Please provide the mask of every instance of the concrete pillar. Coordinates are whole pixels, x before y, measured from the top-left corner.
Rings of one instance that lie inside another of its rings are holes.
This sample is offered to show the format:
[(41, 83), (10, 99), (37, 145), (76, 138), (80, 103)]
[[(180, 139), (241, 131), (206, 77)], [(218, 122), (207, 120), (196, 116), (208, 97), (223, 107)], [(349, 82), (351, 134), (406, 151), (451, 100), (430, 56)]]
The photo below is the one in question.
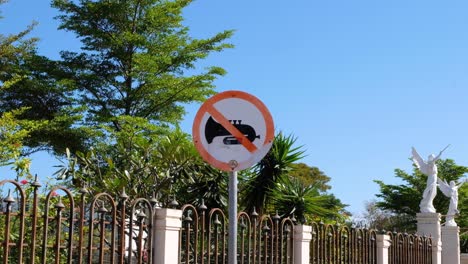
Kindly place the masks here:
[(438, 213), (417, 213), (417, 233), (422, 236), (424, 235), (432, 237), (432, 264), (442, 264), (441, 250), (442, 252), (441, 231), (440, 219), (441, 215)]
[(182, 215), (182, 211), (180, 210), (164, 208), (158, 208), (155, 213), (153, 246), (154, 248), (154, 259), (153, 264), (170, 264), (179, 263), (179, 234), (182, 227), (182, 223), (181, 219)]
[(377, 235), (376, 239), (377, 247), (377, 264), (387, 264), (389, 263), (389, 259), (388, 250), (391, 245), (391, 241), (390, 236), (386, 235)]
[(442, 264), (460, 264), (460, 254), (459, 231), (459, 226), (441, 226), (442, 256)]
[(312, 226), (300, 225), (295, 225), (294, 228), (294, 240), (293, 244), (294, 250), (293, 252), (294, 264), (310, 264), (310, 242), (312, 239)]

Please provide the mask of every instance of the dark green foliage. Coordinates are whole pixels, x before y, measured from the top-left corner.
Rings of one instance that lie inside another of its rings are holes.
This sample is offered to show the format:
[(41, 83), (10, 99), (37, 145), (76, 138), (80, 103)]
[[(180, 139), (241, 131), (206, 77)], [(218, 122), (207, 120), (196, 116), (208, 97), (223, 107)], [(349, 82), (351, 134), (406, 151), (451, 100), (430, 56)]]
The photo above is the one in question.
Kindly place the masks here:
[(197, 61), (205, 58), (211, 53), (231, 47), (231, 45), (222, 43), (232, 35), (232, 31), (225, 31), (207, 39), (191, 39), (188, 34), (188, 28), (182, 25), (182, 9), (192, 2), (187, 0), (164, 1), (151, 0), (141, 1), (136, 0), (122, 1), (97, 1), (83, 0), (76, 4), (70, 1), (54, 0), (53, 5), (63, 13), (57, 17), (61, 22), (60, 28), (75, 32), (83, 44), (83, 53), (62, 52), (64, 66), (68, 72), (68, 78), (76, 92), (80, 94), (80, 102), (88, 107), (88, 120), (99, 122), (112, 122), (115, 129), (120, 130), (120, 124), (114, 118), (123, 115), (146, 118), (159, 124), (176, 123), (182, 119), (184, 110), (180, 103), (200, 102), (214, 93), (212, 82), (217, 76), (224, 74), (224, 70), (214, 66), (201, 73), (189, 75), (193, 70)]
[[(34, 27), (34, 22), (27, 29), (15, 34), (6, 35), (0, 34), (0, 166), (10, 166), (15, 170), (17, 176), (29, 175), (30, 160), (25, 156), (30, 152), (35, 150), (30, 148), (41, 144), (30, 144), (34, 136), (39, 134), (51, 124), (43, 120), (33, 119), (26, 119), (23, 117), (32, 112), (31, 108), (33, 104), (41, 104), (41, 107), (49, 102), (41, 102), (42, 99), (35, 94), (28, 95), (37, 102), (29, 104), (21, 104), (22, 97), (16, 95), (16, 90), (21, 89), (20, 94), (31, 93), (29, 86), (36, 82), (45, 85), (42, 77), (38, 74), (31, 74), (31, 66), (47, 62), (36, 54), (36, 38), (28, 38), (28, 35)], [(25, 145), (31, 147), (26, 150)], [(37, 111), (36, 116), (42, 113)], [(1, 4), (6, 1), (0, 1)]]
[[(411, 175), (399, 169), (395, 169), (396, 176), (404, 181), (404, 184), (398, 185), (390, 185), (378, 180), (374, 181), (380, 186), (380, 194), (375, 195), (380, 199), (375, 205), (383, 210), (387, 210), (396, 216), (405, 220), (403, 221), (398, 221), (398, 229), (416, 230), (416, 214), (420, 212), (419, 204), (426, 186), (427, 175), (422, 174), (415, 166)], [(468, 171), (468, 167), (457, 165), (452, 159), (437, 160), (438, 172), (438, 177), (449, 182), (452, 180), (457, 181), (461, 180)], [(466, 195), (468, 186), (464, 184), (459, 191), (459, 210), (461, 213), (456, 219), (459, 226), (467, 226), (467, 213), (468, 196)], [(446, 214), (448, 209), (449, 200), (439, 189), (433, 203), (436, 211), (442, 214)]]
[[(117, 195), (125, 188), (126, 193), (133, 197), (157, 196), (164, 206), (174, 195), (182, 203), (204, 203), (209, 207), (225, 207), (227, 198), (227, 174), (209, 166), (200, 158), (188, 136), (175, 127), (183, 119), (185, 103), (201, 102), (215, 93), (213, 81), (226, 72), (220, 67), (196, 68), (197, 63), (213, 53), (232, 47), (227, 41), (234, 32), (225, 31), (205, 39), (194, 39), (189, 36), (189, 28), (183, 25), (182, 11), (192, 0), (123, 0), (53, 0), (51, 5), (59, 10), (60, 29), (74, 32), (83, 45), (80, 52), (62, 51), (60, 60), (56, 61), (37, 55), (33, 47), (22, 57), (11, 55), (10, 59), (21, 58), (19, 64), (6, 64), (9, 68), (0, 72), (6, 77), (1, 80), (17, 79), (9, 90), (0, 92), (0, 112), (26, 107), (19, 118), (46, 122), (39, 130), (35, 130), (25, 142), (33, 151), (43, 149), (52, 150), (57, 156), (67, 152), (67, 163), (60, 167), (57, 176), (75, 187), (87, 187), (92, 193), (109, 192)], [(343, 206), (334, 196), (326, 194), (329, 178), (317, 168), (295, 163), (302, 158), (304, 151), (294, 145), (296, 138), (279, 133), (270, 152), (252, 169), (239, 174), (242, 192), (240, 205), (250, 211), (255, 207), (259, 213), (266, 213), (276, 202), (284, 216), (294, 211), (302, 220), (317, 217), (335, 218)]]
[(59, 178), (71, 180), (75, 187), (85, 186), (94, 193), (102, 192), (119, 193), (125, 188), (126, 193), (132, 197), (156, 197), (165, 206), (175, 196), (180, 203), (190, 203), (199, 204), (203, 198), (205, 204), (211, 208), (218, 207), (222, 208), (226, 206), (227, 186), (224, 173), (211, 167), (200, 158), (187, 134), (178, 129), (170, 132), (163, 136), (158, 135), (148, 127), (144, 128), (144, 119), (138, 129), (134, 129), (137, 125), (130, 119), (125, 122), (121, 119), (122, 131), (111, 133), (114, 144), (105, 143), (98, 145), (90, 151), (85, 153), (79, 152), (75, 155), (68, 154), (68, 163), (60, 167), (56, 174)]
[(402, 231), (406, 230), (410, 230), (414, 231), (414, 216), (407, 214), (395, 214), (388, 210), (381, 209), (376, 205), (377, 201), (366, 202), (365, 211), (360, 221), (354, 221), (355, 226), (367, 226), (373, 229), (380, 230), (385, 230), (389, 231), (396, 230)]
[(328, 183), (331, 178), (329, 177), (317, 167), (311, 167), (304, 163), (296, 163), (291, 166), (292, 168), (288, 175), (292, 177), (296, 178), (302, 182), (306, 185), (313, 185), (321, 191), (323, 192), (332, 188)]
[(291, 135), (287, 136), (280, 133), (275, 137), (272, 147), (265, 157), (252, 169), (241, 174), (242, 192), (240, 205), (248, 212), (252, 212), (254, 209), (260, 214), (277, 212), (284, 217), (294, 214), (298, 220), (302, 223), (312, 220), (338, 221), (341, 222), (347, 217), (348, 213), (344, 211), (345, 205), (333, 195), (324, 192), (330, 188), (327, 184), (330, 178), (317, 168), (308, 166), (302, 163), (295, 163), (303, 157), (304, 153), (302, 146), (295, 146), (296, 138)]
[(466, 231), (468, 229), (464, 229), (466, 230), (460, 234), (460, 252), (463, 253), (467, 254), (468, 252), (468, 231)]
[(76, 125), (81, 121), (84, 108), (78, 107), (75, 100), (72, 96), (72, 92), (59, 83), (63, 74), (58, 63), (32, 53), (22, 61), (20, 74), (24, 76), (8, 89), (0, 92), (0, 111), (12, 111), (16, 109), (23, 108), (27, 109), (18, 117), (22, 120), (41, 121), (47, 124), (32, 133), (24, 143), (33, 151), (42, 150), (52, 150), (58, 153), (64, 153), (66, 146), (74, 151), (84, 151), (85, 149), (87, 140), (92, 134), (89, 128), (84, 128)]
[(295, 147), (296, 138), (290, 135), (285, 137), (281, 132), (275, 138), (271, 149), (267, 154), (253, 169), (253, 171), (247, 182), (243, 191), (243, 196), (242, 203), (245, 207), (246, 211), (250, 212), (255, 208), (258, 212), (262, 213), (266, 205), (270, 203), (270, 196), (269, 191), (274, 188), (276, 183), (290, 171), (293, 163), (298, 161), (303, 157), (304, 151), (299, 147)]
[(289, 216), (294, 215), (299, 222), (303, 224), (312, 220), (327, 219), (327, 221), (334, 220), (338, 220), (340, 221), (345, 219), (343, 208), (346, 207), (337, 198), (330, 194), (322, 194), (316, 185), (306, 185), (298, 179), (293, 177), (282, 177), (275, 185), (271, 192), (272, 207), (284, 216)]
[(200, 162), (190, 169), (192, 170), (191, 177), (186, 178), (177, 185), (177, 198), (180, 203), (190, 203), (196, 206), (200, 206), (202, 202), (209, 208), (221, 208), (227, 211), (228, 201), (228, 177), (227, 173), (214, 168), (200, 160)]
[(197, 69), (195, 64), (211, 54), (233, 46), (224, 42), (232, 35), (232, 31), (225, 31), (205, 39), (194, 39), (189, 36), (189, 28), (183, 25), (182, 10), (192, 2), (184, 0), (167, 1), (147, 0), (109, 1), (105, 0), (95, 1), (86, 0), (76, 1), (54, 0), (51, 5), (61, 12), (57, 18), (60, 22), (60, 28), (75, 33), (82, 43), (81, 52), (62, 51), (60, 60), (56, 61), (37, 55), (33, 44), (34, 40), (20, 41), (22, 36), (28, 33), (30, 29), (18, 35), (5, 39), (7, 43), (19, 42), (17, 46), (26, 48), (21, 50), (4, 50), (5, 45), (0, 44), (0, 82), (14, 78), (18, 79), (9, 89), (0, 91), (0, 113), (21, 107), (29, 107), (19, 118), (27, 120), (42, 120), (48, 124), (32, 134), (25, 143), (32, 151), (43, 150), (51, 150), (58, 155), (63, 155), (66, 149), (83, 152), (100, 141), (108, 134), (104, 127), (118, 131), (122, 129), (122, 117), (144, 118), (149, 123), (158, 125), (162, 128), (167, 128), (181, 121), (185, 112), (183, 104), (202, 101), (214, 93), (213, 81), (226, 72), (220, 67), (209, 67), (205, 69)]
[[(3, 102), (1, 95), (9, 91), (12, 86), (24, 78), (21, 66), (22, 62), (34, 51), (36, 39), (26, 39), (27, 34), (29, 34), (33, 27), (33, 25), (23, 31), (16, 34), (6, 35), (0, 34), (0, 106)], [(28, 109), (15, 108), (7, 110), (0, 110), (0, 166), (7, 166), (19, 161), (24, 141), (33, 131), (29, 126), (25, 126), (24, 122), (19, 122), (18, 117)], [(0, 0), (0, 4), (3, 4), (5, 1)]]
[(15, 117), (21, 122), (44, 124), (39, 126), (26, 137), (22, 143), (29, 147), (28, 152), (32, 152), (43, 149), (52, 149), (58, 152), (63, 152), (67, 146), (75, 150), (83, 150), (85, 139), (89, 137), (85, 129), (78, 128), (71, 126), (81, 119), (80, 110), (75, 108), (75, 102), (70, 96), (70, 91), (66, 90), (60, 82), (63, 74), (60, 64), (37, 54), (36, 47), (37, 38), (26, 38), (35, 25), (34, 23), (25, 30), (19, 33), (6, 36), (0, 34), (0, 114), (15, 111), (22, 109), (21, 114)]

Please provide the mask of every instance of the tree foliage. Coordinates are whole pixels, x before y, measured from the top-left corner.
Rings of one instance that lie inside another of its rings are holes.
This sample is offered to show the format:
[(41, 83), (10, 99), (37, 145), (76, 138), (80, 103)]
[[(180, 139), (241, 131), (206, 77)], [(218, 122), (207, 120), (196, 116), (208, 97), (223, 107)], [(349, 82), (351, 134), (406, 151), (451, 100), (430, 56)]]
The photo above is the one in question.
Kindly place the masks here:
[(295, 146), (296, 138), (291, 135), (286, 136), (280, 132), (275, 138), (272, 147), (265, 157), (253, 168), (242, 175), (242, 180), (241, 205), (245, 210), (250, 212), (254, 210), (260, 213), (276, 211), (283, 216), (290, 216), (295, 215), (298, 220), (302, 223), (313, 220), (317, 220), (336, 221), (343, 222), (347, 215), (344, 209), (346, 206), (338, 199), (333, 195), (325, 192), (330, 188), (328, 182), (330, 178), (327, 176), (316, 167), (311, 167), (303, 163), (296, 163), (303, 158), (304, 151), (302, 146)]
[(401, 230), (399, 231), (408, 230), (414, 230), (413, 222), (415, 217), (408, 214), (395, 214), (389, 210), (383, 209), (377, 206), (377, 200), (372, 200), (365, 203), (365, 210), (361, 216), (353, 217), (353, 221), (356, 226), (367, 226), (373, 229), (380, 230)]
[[(415, 166), (411, 175), (400, 169), (395, 170), (396, 177), (401, 179), (405, 184), (395, 185), (386, 184), (379, 180), (374, 181), (380, 186), (380, 193), (375, 196), (381, 199), (377, 201), (376, 206), (383, 210), (387, 210), (395, 216), (406, 220), (403, 221), (399, 220), (397, 228), (404, 228), (408, 230), (415, 230), (416, 214), (420, 212), (419, 203), (422, 197), (426, 184), (427, 176), (422, 174)], [(464, 174), (468, 172), (468, 167), (457, 165), (452, 159), (443, 159), (437, 161), (438, 171), (438, 177), (447, 181), (459, 181), (463, 179)], [(459, 207), (460, 215), (456, 217), (456, 221), (459, 226), (468, 226), (468, 219), (467, 215), (468, 203), (468, 187), (466, 184), (459, 189)], [(436, 211), (444, 215), (448, 212), (449, 198), (445, 197), (443, 193), (438, 190), (437, 194), (433, 202)]]
[(271, 190), (271, 207), (276, 210), (284, 216), (289, 216), (294, 215), (299, 222), (303, 224), (312, 221), (323, 220), (327, 221), (344, 222), (346, 219), (346, 213), (344, 210), (345, 205), (338, 199), (334, 195), (322, 193), (316, 184), (307, 185), (299, 179), (294, 177), (284, 177), (279, 180)]
[(304, 163), (296, 163), (291, 165), (291, 171), (289, 172), (289, 176), (293, 177), (301, 181), (306, 186), (312, 185), (319, 189), (320, 191), (324, 192), (331, 189), (331, 186), (328, 184), (331, 178), (328, 176), (317, 167), (311, 167)]
[(19, 110), (10, 112), (6, 112), (0, 115), (0, 167), (12, 165), (16, 172), (20, 175), (29, 171), (30, 160), (22, 156), (23, 142), (34, 128), (34, 124), (18, 121), (16, 117), (21, 111)]
[[(0, 81), (10, 87), (0, 91), (0, 111), (9, 123), (9, 136), (19, 137), (18, 142), (29, 147), (30, 151), (51, 150), (58, 155), (65, 155), (66, 159), (57, 172), (57, 177), (77, 188), (85, 187), (92, 192), (122, 193), (124, 187), (127, 194), (138, 197), (155, 197), (165, 204), (174, 196), (182, 203), (203, 203), (209, 207), (225, 207), (227, 203), (227, 175), (209, 166), (200, 158), (188, 136), (177, 128), (185, 112), (183, 104), (202, 101), (215, 93), (213, 81), (226, 72), (220, 67), (197, 68), (197, 63), (212, 54), (233, 46), (227, 42), (234, 31), (225, 31), (204, 39), (195, 39), (189, 36), (189, 28), (183, 24), (182, 11), (192, 0), (125, 0), (53, 0), (51, 5), (61, 11), (57, 18), (61, 29), (73, 32), (82, 44), (81, 51), (62, 51), (60, 61), (38, 55), (33, 44), (35, 40), (19, 41), (27, 31), (8, 39), (0, 38), (0, 52), (8, 55), (0, 59)], [(301, 218), (326, 217), (337, 218), (344, 205), (332, 195), (327, 194), (329, 177), (318, 169), (298, 162), (305, 152), (295, 145), (296, 138), (279, 133), (270, 152), (253, 169), (241, 173), (241, 205), (249, 211), (255, 207), (261, 214), (276, 204), (284, 215), (295, 213)], [(20, 134), (23, 125), (29, 122), (40, 122), (40, 126)], [(1, 44), (18, 42), (14, 47)]]
[[(11, 165), (16, 171), (19, 176), (29, 171), (30, 160), (23, 156), (24, 149), (22, 144), (43, 124), (36, 122), (25, 120), (20, 120), (20, 116), (29, 109), (16, 107), (7, 111), (0, 111), (0, 166), (7, 166)], [(13, 86), (25, 79), (25, 72), (23, 68), (23, 63), (34, 54), (36, 39), (26, 37), (34, 27), (34, 22), (26, 29), (16, 34), (4, 35), (0, 34), (0, 95), (9, 92)], [(4, 102), (0, 100), (0, 105)], [(6, 1), (0, 1), (1, 4)]]
[(28, 152), (33, 152), (44, 149), (64, 150), (65, 146), (76, 149), (85, 149), (81, 146), (74, 145), (82, 142), (90, 135), (83, 132), (84, 128), (74, 127), (81, 118), (80, 109), (76, 108), (71, 96), (72, 92), (64, 88), (62, 81), (62, 72), (58, 63), (37, 54), (36, 46), (37, 38), (26, 38), (36, 24), (32, 23), (28, 28), (19, 33), (6, 36), (0, 34), (0, 114), (15, 111), (22, 110), (15, 113), (16, 119), (21, 122), (43, 124), (30, 132), (28, 137), (25, 137), (23, 142), (28, 148)]
[[(203, 176), (213, 180), (219, 173), (205, 165), (197, 153), (187, 134), (178, 129), (164, 135), (159, 135), (157, 126), (147, 123), (142, 118), (139, 123), (135, 122), (135, 118), (129, 118), (125, 121), (121, 119), (122, 128), (119, 132), (109, 129), (109, 141), (98, 144), (86, 153), (78, 152), (74, 155), (68, 152), (68, 161), (60, 167), (56, 174), (60, 179), (72, 181), (74, 187), (85, 187), (93, 193), (105, 192), (114, 193), (121, 193), (124, 188), (128, 195), (135, 197), (154, 197), (166, 204), (173, 195), (177, 195), (177, 199), (183, 202), (193, 202), (192, 198), (196, 200), (205, 198), (207, 203), (218, 206), (222, 206), (219, 190), (214, 190), (210, 194), (206, 188), (203, 197), (197, 197), (193, 194), (187, 193), (187, 189), (197, 189), (197, 180)], [(213, 178), (207, 171), (213, 173)]]
[[(61, 177), (75, 180), (74, 186), (85, 186), (94, 193), (102, 192), (119, 193), (125, 188), (126, 193), (134, 197), (156, 197), (163, 205), (167, 205), (174, 197), (181, 203), (203, 204), (209, 208), (227, 208), (228, 187), (227, 182), (227, 173), (216, 169), (204, 162), (196, 151), (188, 135), (177, 129), (164, 136), (158, 134), (156, 125), (151, 125), (145, 129), (143, 119), (139, 125), (132, 122), (136, 119), (132, 118), (123, 123), (122, 131), (108, 130), (113, 145), (108, 142), (96, 145), (90, 152), (71, 155), (68, 164), (64, 164), (57, 173)], [(307, 184), (293, 176), (287, 174), (294, 171), (285, 165), (273, 180), (270, 174), (271, 185), (269, 189), (264, 190), (269, 199), (257, 211), (264, 213), (276, 210), (283, 216), (290, 216), (294, 214), (301, 222), (312, 220), (341, 221), (346, 217), (345, 206), (336, 197), (321, 190), (320, 186), (327, 183), (320, 180), (314, 181), (318, 184)], [(302, 152), (293, 146), (294, 138), (280, 135), (276, 147), (269, 152), (286, 153), (285, 157)], [(258, 177), (257, 168), (239, 173), (241, 189), (245, 188)], [(240, 209), (247, 208), (249, 199), (258, 194), (245, 192), (240, 193)], [(290, 148), (283, 148), (277, 145), (285, 144), (285, 140), (289, 142)], [(291, 161), (296, 159), (286, 158)]]
[(299, 145), (299, 147), (294, 146), (296, 138), (291, 135), (287, 136), (286, 136), (281, 133), (275, 136), (272, 147), (265, 157), (254, 167), (243, 189), (243, 198), (242, 202), (245, 206), (247, 211), (251, 211), (255, 208), (257, 212), (262, 213), (266, 205), (270, 203), (270, 190), (274, 188), (276, 183), (292, 169), (292, 165), (303, 157), (304, 152)]
[[(26, 37), (34, 27), (35, 23), (32, 23), (29, 27), (19, 33), (6, 35), (0, 34), (0, 80), (2, 89), (10, 86), (17, 82), (19, 79), (24, 78), (22, 66), (24, 61), (35, 51), (37, 39), (35, 38), (26, 38)], [(7, 1), (1, 0), (0, 5)]]
[(71, 1), (53, 0), (53, 6), (63, 13), (57, 17), (61, 22), (60, 28), (76, 33), (82, 42), (83, 53), (62, 52), (63, 64), (68, 74), (69, 85), (80, 95), (79, 102), (88, 107), (87, 114), (88, 121), (111, 123), (115, 129), (120, 131), (121, 125), (117, 116), (131, 116), (144, 118), (160, 124), (175, 124), (183, 118), (184, 110), (180, 103), (200, 102), (214, 93), (212, 82), (217, 76), (224, 74), (224, 70), (218, 67), (211, 67), (194, 75), (195, 63), (213, 53), (232, 46), (223, 42), (232, 35), (232, 31), (225, 31), (207, 39), (192, 39), (188, 34), (188, 28), (182, 25), (182, 9), (192, 2), (186, 0), (164, 1), (151, 0), (107, 1), (80, 0), (78, 5)]
[(60, 29), (73, 32), (82, 43), (81, 52), (61, 51), (61, 60), (55, 61), (34, 54), (20, 66), (26, 77), (12, 86), (12, 90), (0, 92), (0, 112), (22, 107), (29, 107), (20, 117), (29, 120), (46, 120), (49, 124), (29, 138), (26, 144), (37, 149), (51, 149), (57, 154), (65, 153), (65, 148), (69, 148), (72, 152), (79, 151), (83, 152), (107, 135), (103, 125), (118, 131), (122, 129), (122, 117), (142, 118), (153, 124), (167, 128), (178, 123), (185, 113), (183, 104), (202, 101), (214, 93), (213, 80), (225, 73), (221, 67), (209, 67), (204, 70), (196, 68), (197, 62), (212, 54), (233, 46), (224, 42), (232, 35), (232, 31), (225, 31), (205, 39), (196, 39), (189, 37), (189, 28), (183, 25), (182, 10), (192, 1), (182, 0), (167, 1), (147, 0), (110, 1), (104, 0), (96, 1), (86, 0), (74, 1), (54, 0), (51, 5), (59, 10)]
[[(0, 112), (5, 112), (12, 111), (16, 109), (25, 109), (22, 113), (16, 117), (20, 120), (36, 122), (41, 122), (46, 124), (30, 134), (24, 144), (29, 147), (31, 153), (42, 150), (52, 150), (58, 153), (63, 153), (66, 147), (76, 150), (85, 150), (87, 145), (85, 144), (93, 135), (91, 127), (81, 127), (81, 122), (83, 115), (84, 107), (79, 107), (71, 96), (73, 92), (65, 88), (61, 83), (61, 72), (58, 63), (50, 60), (45, 57), (37, 55), (35, 51), (21, 62), (20, 71), (15, 76), (22, 76), (7, 89), (0, 91)], [(8, 79), (14, 76), (7, 76)]]
[(56, 173), (58, 178), (69, 181), (75, 187), (85, 187), (93, 193), (105, 192), (114, 193), (121, 193), (123, 189), (132, 197), (152, 197), (158, 199), (161, 205), (167, 205), (174, 197), (181, 203), (188, 203), (199, 204), (203, 201), (206, 206), (224, 208), (227, 204), (227, 188), (226, 177), (224, 173), (211, 167), (203, 161), (196, 151), (189, 135), (183, 132), (178, 128), (162, 135), (158, 126), (147, 123), (143, 118), (121, 118), (122, 129), (116, 132), (112, 127), (107, 128), (108, 133), (107, 140), (95, 145), (89, 152), (67, 153), (67, 160)]

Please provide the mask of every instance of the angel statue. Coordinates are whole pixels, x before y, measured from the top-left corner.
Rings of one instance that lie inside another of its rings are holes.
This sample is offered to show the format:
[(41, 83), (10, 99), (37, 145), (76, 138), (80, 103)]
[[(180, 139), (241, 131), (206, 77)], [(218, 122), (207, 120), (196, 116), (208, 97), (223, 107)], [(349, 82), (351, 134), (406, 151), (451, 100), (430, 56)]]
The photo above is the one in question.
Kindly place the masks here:
[(441, 155), (448, 147), (448, 146), (442, 150), (437, 156), (432, 155), (434, 154), (429, 155), (427, 161), (423, 160), (414, 147), (412, 147), (412, 157), (413, 161), (419, 170), (428, 177), (427, 180), (426, 187), (423, 194), (423, 198), (420, 203), (420, 211), (423, 213), (435, 213), (436, 211), (433, 205), (433, 199), (435, 198), (437, 191), (437, 167), (435, 162), (439, 159)]
[(458, 190), (463, 184), (463, 182), (457, 185), (455, 181), (450, 181), (450, 185), (444, 180), (438, 179), (439, 187), (439, 188), (445, 196), (449, 197), (450, 199), (449, 208), (447, 213), (446, 218), (445, 226), (457, 226), (457, 225), (454, 219), (456, 214), (458, 214), (458, 209), (457, 211), (458, 203)]

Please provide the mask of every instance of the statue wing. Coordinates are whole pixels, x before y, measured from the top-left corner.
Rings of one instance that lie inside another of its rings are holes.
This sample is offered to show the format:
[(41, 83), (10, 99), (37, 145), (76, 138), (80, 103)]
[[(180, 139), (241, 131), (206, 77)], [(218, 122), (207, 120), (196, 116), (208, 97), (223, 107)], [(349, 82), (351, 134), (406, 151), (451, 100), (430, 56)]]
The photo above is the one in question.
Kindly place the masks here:
[(414, 147), (412, 147), (412, 159), (415, 164), (419, 170), (421, 167), (424, 163), (424, 162), (420, 155), (419, 155)]
[(437, 180), (439, 184), (439, 188), (445, 196), (450, 197), (451, 197), (452, 193), (452, 190), (450, 186), (445, 180), (441, 180), (439, 177)]

